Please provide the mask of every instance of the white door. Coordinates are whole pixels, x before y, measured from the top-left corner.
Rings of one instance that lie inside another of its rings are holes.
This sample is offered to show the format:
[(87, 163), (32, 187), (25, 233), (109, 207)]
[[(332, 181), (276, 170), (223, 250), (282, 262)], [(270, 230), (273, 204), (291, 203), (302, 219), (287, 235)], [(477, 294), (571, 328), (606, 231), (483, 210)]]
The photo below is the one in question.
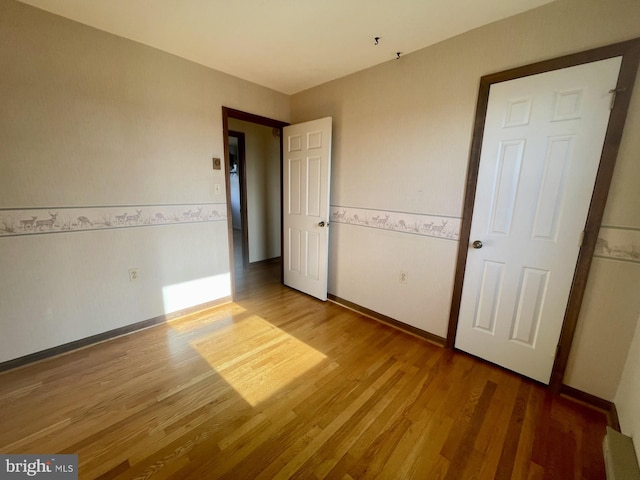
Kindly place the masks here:
[(622, 57), (605, 60), (494, 84), (490, 88), (470, 237), (455, 344), (457, 348), (544, 383), (549, 382), (579, 251), (609, 118), (611, 99), (610, 89), (615, 89)]
[(283, 176), (283, 243), (284, 281), (286, 285), (323, 300), (327, 299), (330, 171), (331, 159), (332, 117), (321, 119), (285, 127), (283, 142), (284, 157)]

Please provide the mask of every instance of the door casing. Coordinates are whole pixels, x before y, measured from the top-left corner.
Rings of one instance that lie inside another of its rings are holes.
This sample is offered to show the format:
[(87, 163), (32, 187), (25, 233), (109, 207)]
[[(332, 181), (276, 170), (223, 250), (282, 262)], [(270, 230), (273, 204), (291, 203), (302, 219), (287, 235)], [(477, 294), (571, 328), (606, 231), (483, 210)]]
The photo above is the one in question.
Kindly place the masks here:
[(481, 77), (466, 183), (456, 269), (446, 344), (446, 348), (454, 348), (470, 235), (486, 113), (491, 85), (497, 83), (614, 57), (622, 56), (622, 63), (616, 89), (616, 95), (605, 137), (600, 163), (587, 218), (583, 242), (578, 258), (550, 381), (549, 388), (557, 392), (561, 388), (578, 319), (591, 264), (609, 190), (640, 59), (640, 38), (532, 64)]

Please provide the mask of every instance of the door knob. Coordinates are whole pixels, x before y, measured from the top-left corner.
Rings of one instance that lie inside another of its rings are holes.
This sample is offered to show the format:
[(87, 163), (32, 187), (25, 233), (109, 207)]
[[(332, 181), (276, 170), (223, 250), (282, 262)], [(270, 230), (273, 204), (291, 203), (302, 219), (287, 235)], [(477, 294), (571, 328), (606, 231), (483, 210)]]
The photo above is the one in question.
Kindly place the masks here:
[(323, 221), (319, 222), (318, 225), (319, 227), (323, 227), (325, 226), (325, 222)]
[(477, 240), (472, 243), (472, 247), (475, 249), (479, 249), (483, 247), (483, 245), (481, 241), (479, 240)]

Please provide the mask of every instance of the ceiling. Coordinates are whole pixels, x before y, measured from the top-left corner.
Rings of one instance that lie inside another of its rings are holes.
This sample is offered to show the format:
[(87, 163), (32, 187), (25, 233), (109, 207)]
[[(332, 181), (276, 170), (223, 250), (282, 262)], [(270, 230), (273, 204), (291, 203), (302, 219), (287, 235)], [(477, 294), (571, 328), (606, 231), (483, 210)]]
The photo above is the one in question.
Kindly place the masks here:
[[(396, 51), (404, 55), (475, 28), (549, 3), (554, 0), (247, 0), (20, 0), (25, 3), (114, 34), (136, 41), (287, 94), (292, 94), (396, 58)], [(373, 40), (380, 36), (377, 46)]]

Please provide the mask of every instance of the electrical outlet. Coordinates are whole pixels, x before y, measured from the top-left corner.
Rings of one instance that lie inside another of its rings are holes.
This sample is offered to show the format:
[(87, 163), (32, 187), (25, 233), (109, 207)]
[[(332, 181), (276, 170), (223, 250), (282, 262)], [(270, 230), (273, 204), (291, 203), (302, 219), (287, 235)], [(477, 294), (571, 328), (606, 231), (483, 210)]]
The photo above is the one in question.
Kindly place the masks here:
[(219, 184), (215, 184), (214, 187), (214, 194), (219, 195), (221, 194), (221, 185)]
[(405, 271), (400, 271), (399, 278), (399, 282), (405, 284), (408, 282), (408, 273)]
[(134, 268), (130, 268), (129, 271), (129, 278), (130, 282), (137, 282), (140, 278), (140, 272), (138, 268), (136, 267)]

